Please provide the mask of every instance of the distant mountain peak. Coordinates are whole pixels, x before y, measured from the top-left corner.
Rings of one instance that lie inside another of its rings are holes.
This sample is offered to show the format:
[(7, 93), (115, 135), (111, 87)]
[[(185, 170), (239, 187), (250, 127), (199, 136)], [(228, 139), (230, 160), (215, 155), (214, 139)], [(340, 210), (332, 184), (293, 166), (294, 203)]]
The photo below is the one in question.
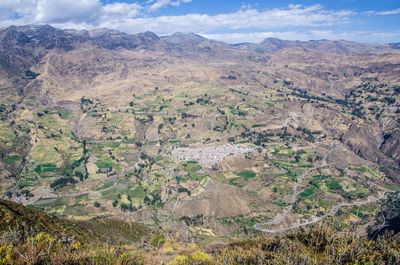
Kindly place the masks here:
[(163, 39), (171, 43), (177, 43), (186, 44), (190, 43), (194, 44), (204, 42), (211, 41), (199, 35), (193, 33), (189, 33), (177, 32), (169, 36), (164, 36)]
[(234, 44), (233, 46), (239, 48), (243, 50), (249, 50), (254, 52), (263, 53), (273, 53), (286, 48), (293, 47), (297, 47), (310, 50), (319, 50), (325, 52), (337, 54), (366, 54), (380, 52), (386, 49), (396, 49), (397, 45), (383, 44), (376, 44), (360, 43), (352, 41), (342, 40), (329, 40), (325, 39), (317, 40), (302, 41), (296, 40), (295, 41), (285, 40), (273, 37), (269, 37), (257, 44), (246, 43)]
[[(169, 36), (158, 37), (155, 33), (149, 31), (137, 34), (129, 34), (113, 29), (104, 28), (92, 30), (59, 29), (47, 24), (39, 25), (10, 26), (0, 30), (0, 41), (6, 49), (12, 49), (16, 47), (21, 47), (30, 43), (34, 43), (36, 48), (41, 47), (47, 50), (53, 48), (70, 49), (75, 45), (81, 43), (90, 42), (96, 46), (108, 49), (124, 48), (127, 49), (159, 49), (161, 46), (170, 51), (172, 46), (179, 46), (181, 51), (186, 50), (192, 54), (194, 47), (206, 46), (210, 49), (212, 49), (216, 52), (221, 49), (237, 49), (246, 50), (258, 53), (272, 53), (290, 47), (297, 47), (312, 50), (319, 50), (325, 52), (340, 54), (360, 54), (381, 52), (384, 50), (399, 49), (399, 44), (365, 44), (343, 40), (326, 40), (294, 41), (284, 40), (274, 37), (267, 38), (258, 44), (248, 43), (235, 44), (231, 45), (217, 41), (208, 39), (198, 34), (192, 33), (177, 32)], [(156, 46), (161, 42), (165, 43), (160, 46)], [(211, 48), (214, 44), (217, 47)]]

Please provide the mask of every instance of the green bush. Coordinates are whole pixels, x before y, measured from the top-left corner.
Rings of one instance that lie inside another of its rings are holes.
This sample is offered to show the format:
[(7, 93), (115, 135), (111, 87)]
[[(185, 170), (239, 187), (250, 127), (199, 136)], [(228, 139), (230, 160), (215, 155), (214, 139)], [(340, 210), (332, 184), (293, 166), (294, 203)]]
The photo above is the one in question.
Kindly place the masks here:
[(163, 234), (159, 232), (155, 232), (153, 235), (152, 240), (151, 238), (150, 244), (155, 247), (160, 247), (165, 242), (165, 238)]

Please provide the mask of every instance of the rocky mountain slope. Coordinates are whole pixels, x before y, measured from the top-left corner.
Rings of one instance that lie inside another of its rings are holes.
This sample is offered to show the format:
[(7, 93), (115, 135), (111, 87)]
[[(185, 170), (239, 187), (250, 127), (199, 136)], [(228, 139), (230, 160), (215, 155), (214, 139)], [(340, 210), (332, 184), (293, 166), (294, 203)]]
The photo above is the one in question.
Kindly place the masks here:
[[(366, 262), (386, 264), (395, 264), (399, 262), (399, 258), (397, 254), (399, 247), (399, 234), (378, 237), (373, 240), (366, 236), (356, 235), (350, 232), (337, 233), (338, 229), (333, 222), (327, 222), (308, 228), (303, 228), (272, 237), (262, 236), (256, 238), (226, 242), (190, 242), (187, 237), (181, 237), (168, 231), (160, 231), (152, 233), (142, 226), (137, 224), (130, 224), (122, 221), (105, 219), (86, 222), (74, 221), (68, 221), (50, 216), (45, 213), (27, 208), (19, 204), (8, 201), (0, 200), (0, 215), (3, 219), (0, 228), (1, 235), (0, 239), (1, 261), (5, 264), (104, 264), (108, 263), (141, 264), (237, 264), (245, 263), (260, 264), (270, 264), (283, 263), (288, 261), (292, 264), (314, 263), (318, 264), (355, 263)], [(391, 215), (390, 211), (394, 212), (398, 211), (398, 195), (388, 199), (383, 211), (378, 213)], [(382, 226), (380, 219), (378, 231), (371, 230), (373, 236), (380, 231), (391, 232), (397, 228), (392, 226), (394, 219), (388, 219), (387, 225)], [(346, 216), (345, 211), (339, 218)]]
[(0, 200), (0, 216), (2, 220), (0, 231), (3, 240), (16, 240), (25, 241), (30, 236), (40, 233), (50, 234), (54, 237), (66, 240), (70, 239), (70, 243), (74, 243), (78, 241), (82, 243), (108, 242), (116, 244), (121, 243), (133, 243), (137, 242), (143, 237), (149, 235), (151, 231), (144, 226), (136, 223), (128, 223), (113, 219), (106, 219), (106, 218), (84, 222), (66, 220), (55, 217), (34, 209), (30, 209), (26, 207), (11, 201)]
[(305, 42), (306, 41), (291, 41), (283, 40), (275, 38), (268, 38), (258, 44), (254, 44), (246, 43), (233, 45), (246, 50), (249, 50), (261, 53), (273, 53), (280, 50), (291, 47), (297, 47), (310, 50), (318, 50), (331, 53), (338, 54), (368, 54), (385, 53), (390, 52), (394, 49), (398, 49), (398, 44), (395, 43), (391, 44), (363, 44), (355, 42), (342, 40), (337, 40), (333, 41), (327, 40), (313, 40)]

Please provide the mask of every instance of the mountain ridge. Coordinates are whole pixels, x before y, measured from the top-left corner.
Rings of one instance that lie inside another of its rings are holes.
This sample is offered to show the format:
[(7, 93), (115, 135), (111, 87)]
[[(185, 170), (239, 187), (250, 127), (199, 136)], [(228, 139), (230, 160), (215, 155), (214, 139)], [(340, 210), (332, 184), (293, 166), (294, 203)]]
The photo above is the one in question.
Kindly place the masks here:
[(0, 199), (0, 216), (2, 220), (0, 227), (0, 233), (4, 235), (10, 232), (19, 233), (23, 237), (33, 236), (38, 233), (45, 233), (58, 238), (73, 238), (83, 243), (91, 243), (105, 241), (112, 242), (115, 244), (122, 243), (133, 243), (137, 242), (144, 236), (148, 236), (150, 230), (144, 226), (137, 223), (123, 222), (119, 220), (103, 218), (98, 218), (95, 220), (83, 221), (73, 221), (57, 217), (35, 209), (31, 209), (14, 202)]
[(271, 53), (289, 47), (301, 47), (307, 49), (315, 49), (335, 53), (360, 53), (371, 52), (371, 48), (375, 53), (381, 49), (394, 50), (399, 49), (399, 43), (374, 44), (343, 40), (327, 40), (327, 39), (303, 41), (294, 40), (294, 41), (285, 40), (273, 37), (269, 37), (258, 43), (244, 43), (228, 44), (223, 42), (205, 38), (198, 34), (177, 32), (168, 36), (160, 36), (148, 31), (144, 33), (131, 34), (116, 30), (107, 28), (91, 30), (57, 29), (49, 25), (29, 25), (25, 26), (9, 26), (0, 30), (5, 31), (15, 30), (21, 33), (29, 33), (35, 30), (40, 31), (49, 31), (62, 33), (72, 35), (76, 37), (85, 37), (101, 46), (106, 44), (98, 42), (100, 38), (118, 38), (119, 42), (105, 46), (108, 48), (115, 48), (119, 47), (126, 48), (137, 48), (140, 44), (134, 44), (137, 39), (147, 40), (152, 42), (142, 43), (147, 45), (155, 43), (162, 39), (176, 43), (184, 41), (188, 42), (196, 40), (199, 42), (212, 42), (223, 43), (232, 47), (237, 47), (257, 52)]

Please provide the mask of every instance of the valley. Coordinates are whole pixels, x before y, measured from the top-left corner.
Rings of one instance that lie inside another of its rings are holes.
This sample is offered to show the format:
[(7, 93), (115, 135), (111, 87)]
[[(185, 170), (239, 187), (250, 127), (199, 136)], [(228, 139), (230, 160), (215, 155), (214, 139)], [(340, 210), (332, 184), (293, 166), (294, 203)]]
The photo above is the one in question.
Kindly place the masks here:
[(286, 45), (269, 50), (268, 40), (255, 46), (231, 45), (206, 39), (193, 34), (177, 34), (161, 38), (149, 32), (135, 35), (111, 31), (67, 31), (45, 26), (23, 26), (4, 29), (0, 31), (0, 44), (3, 57), (0, 67), (0, 190), (2, 197), (63, 218), (82, 221), (110, 217), (142, 223), (154, 229), (177, 232), (201, 241), (256, 236), (264, 232), (273, 233), (315, 223), (329, 217), (344, 216), (343, 230), (353, 227), (363, 232), (373, 223), (386, 195), (400, 190), (400, 125), (400, 51), (385, 45), (371, 47), (361, 44), (347, 43), (348, 50), (337, 50), (337, 42), (324, 43), (319, 47), (309, 47), (307, 43)]

